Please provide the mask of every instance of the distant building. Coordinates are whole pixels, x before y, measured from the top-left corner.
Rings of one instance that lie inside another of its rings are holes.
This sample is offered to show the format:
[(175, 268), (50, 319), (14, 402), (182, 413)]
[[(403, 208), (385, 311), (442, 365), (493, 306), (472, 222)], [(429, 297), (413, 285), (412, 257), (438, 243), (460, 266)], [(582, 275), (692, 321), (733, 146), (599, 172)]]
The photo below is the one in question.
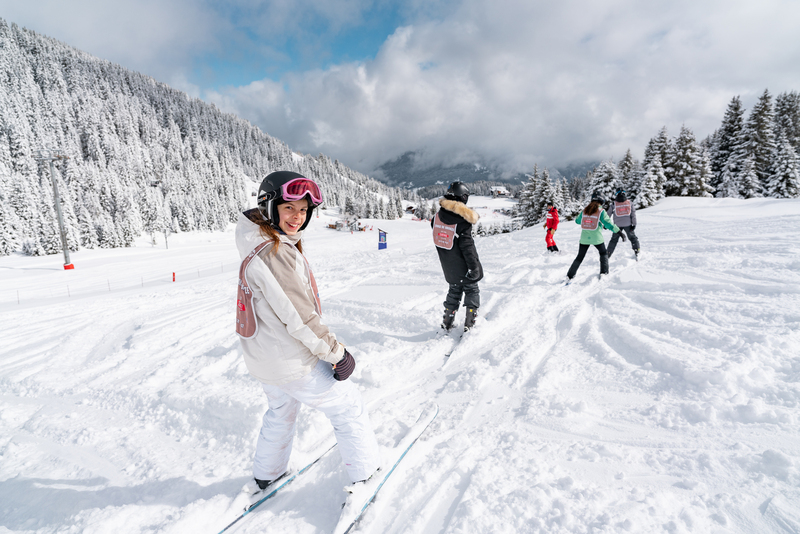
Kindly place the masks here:
[(491, 189), (491, 193), (493, 198), (495, 198), (501, 196), (510, 196), (510, 194), (508, 190), (504, 187), (500, 186), (492, 186)]

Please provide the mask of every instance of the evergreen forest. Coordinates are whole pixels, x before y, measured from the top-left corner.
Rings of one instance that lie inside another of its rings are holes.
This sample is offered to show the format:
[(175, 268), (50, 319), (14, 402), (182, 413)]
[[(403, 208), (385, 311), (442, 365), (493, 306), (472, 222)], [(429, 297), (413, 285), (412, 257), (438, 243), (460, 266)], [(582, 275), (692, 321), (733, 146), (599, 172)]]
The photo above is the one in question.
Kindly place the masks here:
[[(30, 255), (54, 254), (62, 250), (55, 206), (53, 181), (57, 185), (69, 249), (131, 246), (138, 235), (224, 229), (249, 204), (261, 179), (274, 170), (294, 170), (319, 182), (326, 196), (325, 206), (340, 206), (346, 216), (392, 219), (402, 216), (404, 198), (416, 205), (416, 216), (425, 219), (435, 214), (436, 204), (422, 199), (439, 194), (447, 185), (412, 191), (392, 188), (321, 154), (314, 156), (295, 153), (287, 145), (244, 120), (150, 78), (0, 19), (0, 256), (18, 252)], [(773, 97), (766, 89), (748, 114), (737, 95), (730, 101), (719, 128), (700, 142), (685, 125), (673, 139), (664, 126), (647, 144), (641, 162), (629, 150), (618, 163), (607, 159), (583, 177), (551, 179), (548, 169), (536, 166), (516, 194), (519, 199), (514, 222), (499, 228), (477, 228), (478, 233), (504, 232), (541, 223), (551, 201), (567, 220), (577, 215), (595, 191), (609, 202), (621, 188), (638, 208), (646, 208), (666, 196), (753, 198), (790, 198), (799, 197), (800, 94), (790, 91)], [(473, 195), (489, 189), (495, 182), (472, 183)]]
[(293, 170), (318, 181), (325, 194), (325, 206), (348, 206), (350, 215), (391, 219), (402, 215), (401, 198), (419, 200), (413, 193), (387, 186), (321, 154), (316, 157), (294, 153), (287, 145), (244, 120), (150, 78), (0, 19), (0, 230), (0, 255), (21, 252), (30, 255), (54, 254), (62, 250), (50, 173), (51, 161), (70, 249), (131, 246), (138, 235), (199, 230), (220, 230), (236, 220), (240, 211), (250, 204), (261, 179), (274, 170)]
[(794, 91), (779, 94), (775, 99), (766, 89), (747, 115), (739, 97), (733, 97), (717, 130), (699, 142), (690, 128), (683, 126), (676, 138), (671, 138), (665, 126), (647, 143), (642, 161), (636, 160), (630, 151), (616, 164), (611, 160), (604, 161), (584, 176), (571, 180), (551, 180), (547, 169), (534, 168), (519, 196), (517, 225), (524, 227), (540, 223), (545, 217), (548, 203), (552, 201), (567, 220), (576, 217), (595, 192), (609, 203), (618, 190), (624, 190), (637, 208), (645, 208), (667, 196), (679, 196), (731, 198), (795, 198), (800, 196), (800, 94)]

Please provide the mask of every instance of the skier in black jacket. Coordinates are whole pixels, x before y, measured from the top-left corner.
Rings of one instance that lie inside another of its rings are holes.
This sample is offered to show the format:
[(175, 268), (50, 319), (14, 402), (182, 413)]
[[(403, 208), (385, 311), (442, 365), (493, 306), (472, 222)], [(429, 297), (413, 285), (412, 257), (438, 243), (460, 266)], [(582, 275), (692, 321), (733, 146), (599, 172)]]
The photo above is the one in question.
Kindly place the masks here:
[(441, 327), (447, 331), (451, 330), (463, 293), (466, 310), (464, 331), (471, 329), (474, 325), (480, 303), (478, 282), (484, 275), (472, 235), (472, 225), (478, 221), (479, 217), (477, 213), (466, 206), (470, 190), (461, 182), (452, 182), (440, 203), (441, 208), (432, 219), (433, 239), (449, 289), (444, 303), (445, 311)]

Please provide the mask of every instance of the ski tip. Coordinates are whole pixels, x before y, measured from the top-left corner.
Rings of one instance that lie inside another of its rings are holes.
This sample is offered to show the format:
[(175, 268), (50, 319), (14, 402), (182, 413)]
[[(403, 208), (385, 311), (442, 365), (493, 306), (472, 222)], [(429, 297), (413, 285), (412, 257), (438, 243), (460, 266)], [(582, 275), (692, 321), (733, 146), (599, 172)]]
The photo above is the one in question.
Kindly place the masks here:
[(418, 419), (417, 423), (424, 423), (426, 424), (433, 420), (439, 413), (439, 407), (438, 403), (432, 402), (424, 407)]

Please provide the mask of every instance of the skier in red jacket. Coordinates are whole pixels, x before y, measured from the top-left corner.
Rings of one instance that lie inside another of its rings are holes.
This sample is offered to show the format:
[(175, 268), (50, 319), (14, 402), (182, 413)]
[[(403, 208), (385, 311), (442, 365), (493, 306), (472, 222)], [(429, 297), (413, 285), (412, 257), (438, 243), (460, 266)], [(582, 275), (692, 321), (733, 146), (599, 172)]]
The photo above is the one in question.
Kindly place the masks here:
[(548, 205), (548, 210), (545, 223), (543, 227), (546, 228), (546, 241), (548, 252), (558, 252), (559, 250), (554, 240), (554, 233), (556, 232), (559, 220), (558, 210), (551, 201)]

